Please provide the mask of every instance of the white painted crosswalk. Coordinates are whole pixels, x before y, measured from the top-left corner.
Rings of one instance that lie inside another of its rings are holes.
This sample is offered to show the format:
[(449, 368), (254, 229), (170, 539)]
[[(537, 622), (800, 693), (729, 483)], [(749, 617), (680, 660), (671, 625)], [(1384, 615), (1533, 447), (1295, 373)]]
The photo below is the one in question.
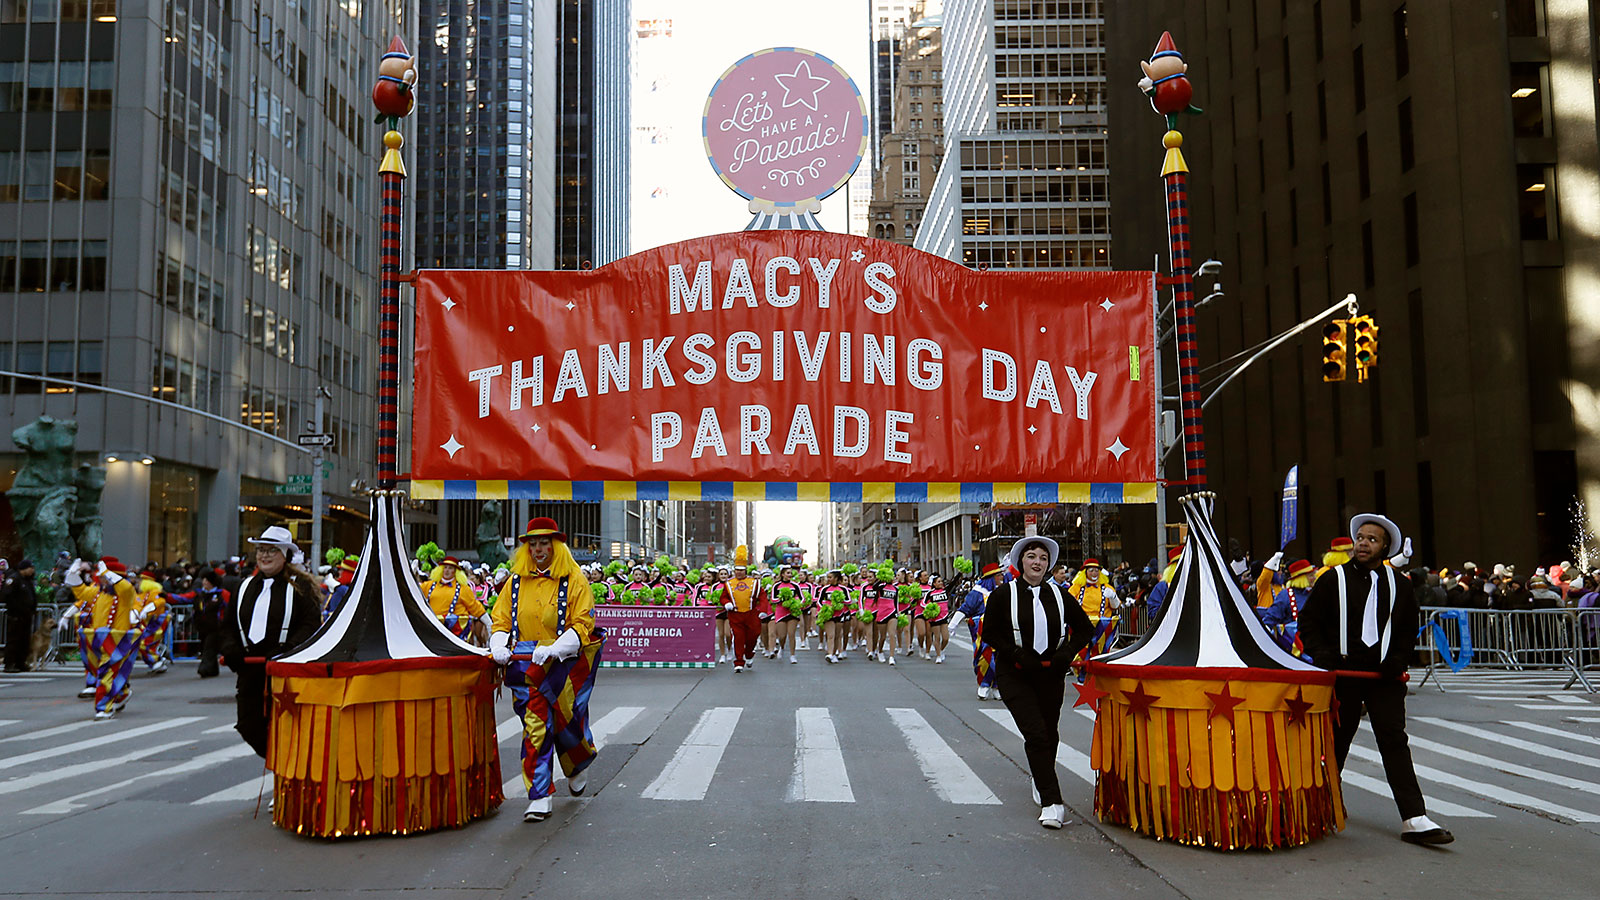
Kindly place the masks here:
[(643, 791), (643, 798), (659, 800), (703, 800), (744, 710), (732, 707), (718, 707), (704, 711), (695, 726), (666, 767)]
[(817, 802), (850, 803), (855, 801), (837, 732), (829, 711), (824, 708), (802, 708), (796, 710), (796, 752), (794, 769), (788, 796), (790, 800)]
[(952, 803), (993, 805), (1001, 803), (998, 798), (948, 744), (916, 710), (907, 708), (892, 708), (887, 711), (891, 719), (903, 734), (924, 775), (938, 796)]

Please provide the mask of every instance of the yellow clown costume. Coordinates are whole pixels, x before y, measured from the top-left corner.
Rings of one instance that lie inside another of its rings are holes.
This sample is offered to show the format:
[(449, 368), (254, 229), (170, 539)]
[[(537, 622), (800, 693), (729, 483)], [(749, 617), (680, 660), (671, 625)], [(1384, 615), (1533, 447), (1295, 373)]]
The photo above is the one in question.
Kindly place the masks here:
[[(566, 546), (566, 537), (551, 518), (539, 517), (531, 520), (509, 565), (510, 574), (497, 597), (492, 614), (490, 649), (496, 662), (506, 666), (505, 683), (513, 692), (513, 710), (522, 723), (521, 769), (529, 800), (524, 821), (539, 821), (549, 816), (554, 785), (554, 766), (558, 760), (574, 796), (586, 790), (586, 771), (597, 752), (589, 726), (589, 702), (604, 640), (604, 630), (595, 627), (591, 587)], [(537, 567), (530, 542), (541, 537), (551, 541), (551, 555), (546, 568)]]
[(80, 563), (69, 569), (65, 583), (76, 599), (75, 605), (64, 612), (63, 620), (80, 617), (80, 647), (85, 655), (85, 665), (94, 679), (95, 719), (109, 719), (123, 708), (131, 695), (131, 674), (136, 657), (142, 611), (137, 592), (126, 576), (126, 567), (113, 557), (101, 558), (91, 582), (81, 580), (86, 573)]
[[(454, 634), (464, 640), (471, 640), (471, 629), (474, 622), (481, 623), (486, 633), (492, 629), (492, 624), (485, 608), (458, 561), (452, 557), (448, 557), (432, 570), (429, 580), (422, 583), (421, 590), (435, 616)], [(454, 580), (445, 578), (445, 568), (455, 568)]]
[(144, 626), (139, 643), (139, 657), (147, 666), (152, 674), (160, 674), (170, 668), (170, 652), (166, 646), (167, 632), (170, 616), (166, 593), (160, 583), (147, 575), (141, 574), (137, 587), (139, 605)]

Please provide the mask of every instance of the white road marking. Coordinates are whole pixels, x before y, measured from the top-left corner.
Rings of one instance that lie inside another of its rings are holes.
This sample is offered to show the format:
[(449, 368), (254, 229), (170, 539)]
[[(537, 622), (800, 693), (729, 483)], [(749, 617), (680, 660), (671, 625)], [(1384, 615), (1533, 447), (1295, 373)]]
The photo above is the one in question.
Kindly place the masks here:
[[(1581, 792), (1600, 795), (1600, 784), (1540, 770), (1433, 741), (1410, 734), (1408, 739), (1411, 746), (1436, 753), (1449, 758), (1490, 768), (1507, 774), (1520, 776)], [(1371, 735), (1370, 725), (1364, 720), (1361, 724), (1362, 730)]]
[[(1352, 771), (1347, 766), (1340, 776), (1341, 784), (1363, 790), (1386, 799), (1392, 798), (1392, 791), (1384, 780)], [(1495, 818), (1494, 814), (1481, 811), (1430, 797), (1427, 801), (1427, 811), (1457, 818)]]
[[(1541, 800), (1516, 791), (1462, 777), (1449, 772), (1414, 763), (1414, 770), (1419, 777), (1425, 779), (1510, 806), (1537, 810), (1576, 822), (1585, 823), (1600, 822), (1600, 815), (1578, 810)], [(1349, 752), (1351, 756), (1371, 762), (1381, 763), (1381, 758), (1377, 751), (1363, 746), (1352, 745)]]
[[(1600, 762), (1591, 755), (1579, 755), (1540, 743), (1523, 740), (1473, 726), (1432, 717), (1416, 717), (1419, 721), (1496, 743), (1533, 753), (1544, 759), (1558, 759), (1600, 769)], [(1541, 732), (1551, 732), (1557, 735), (1583, 740), (1582, 736), (1571, 735), (1531, 723), (1507, 722), (1507, 724)], [(1587, 739), (1598, 744), (1594, 739)]]
[(27, 775), (18, 776), (0, 783), (0, 795), (14, 793), (57, 781), (91, 775), (104, 771), (121, 762), (132, 761), (196, 743), (193, 739), (166, 743), (120, 754), (112, 761), (100, 760), (71, 764)]
[(1600, 717), (1580, 716), (1569, 716), (1563, 718), (1563, 721), (1568, 721), (1578, 723), (1600, 723)]
[(68, 813), (88, 805), (90, 798), (119, 791), (143, 780), (169, 777), (199, 770), (245, 756), (255, 755), (253, 749), (246, 745), (239, 745), (216, 750), (180, 764), (152, 772), (140, 774), (113, 784), (93, 789), (56, 801), (23, 811), (23, 814), (39, 815)]
[(232, 724), (225, 724), (204, 730), (201, 734), (208, 735), (217, 734), (236, 731), (236, 726)]
[(263, 772), (245, 781), (231, 787), (220, 790), (193, 801), (190, 805), (201, 805), (225, 802), (243, 802), (256, 800), (264, 794), (271, 794), (272, 782), (267, 773)]
[(1517, 704), (1518, 708), (1539, 711), (1572, 711), (1573, 707), (1566, 705), (1534, 704)]
[(901, 732), (916, 758), (925, 776), (941, 798), (953, 803), (975, 805), (997, 805), (1002, 802), (978, 777), (920, 714), (911, 708), (888, 708), (887, 712)]
[(835, 726), (828, 710), (824, 708), (797, 708), (796, 713), (796, 752), (794, 768), (787, 798), (792, 801), (851, 803), (855, 801)]
[[(597, 752), (604, 744), (606, 739), (616, 734), (639, 714), (644, 711), (644, 707), (617, 707), (607, 713), (599, 719), (591, 722), (590, 730)], [(521, 720), (515, 716), (500, 724), (497, 730), (498, 741), (503, 743), (511, 736), (521, 736)], [(523, 785), (519, 767), (518, 773), (503, 784), (503, 793), (508, 797), (525, 793), (526, 789)], [(559, 783), (566, 778), (556, 764), (554, 783)]]
[(97, 724), (90, 718), (61, 725), (29, 732), (1, 739), (0, 743), (38, 739), (51, 737), (90, 727)]
[(643, 798), (662, 800), (702, 800), (707, 792), (727, 745), (742, 714), (742, 707), (717, 707), (704, 712), (694, 728), (662, 772), (643, 792)]
[(0, 727), (16, 724), (21, 720), (0, 719)]
[(1560, 703), (1571, 704), (1585, 704), (1589, 701), (1582, 697), (1568, 695), (1557, 693), (1545, 694), (1549, 699)]
[[(1089, 757), (1063, 743), (1058, 743), (1056, 759), (1057, 764), (1092, 786), (1096, 780), (1096, 773), (1091, 764)], [(985, 709), (981, 712), (996, 722), (1020, 740), (1022, 736), (1008, 711)]]
[(1547, 735), (1564, 738), (1584, 743), (1600, 746), (1600, 738), (1569, 732), (1532, 723), (1519, 721), (1506, 721), (1505, 724)]
[(202, 721), (204, 717), (180, 717), (127, 730), (90, 738), (59, 746), (0, 759), (0, 770), (11, 768), (115, 743), (136, 737)]

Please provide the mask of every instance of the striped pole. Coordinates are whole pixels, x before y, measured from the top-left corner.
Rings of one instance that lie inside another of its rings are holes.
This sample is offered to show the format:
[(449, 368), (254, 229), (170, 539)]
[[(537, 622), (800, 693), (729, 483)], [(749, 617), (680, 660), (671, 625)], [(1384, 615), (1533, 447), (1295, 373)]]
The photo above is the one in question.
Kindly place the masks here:
[(1162, 174), (1165, 186), (1166, 208), (1169, 235), (1170, 283), (1173, 287), (1176, 318), (1175, 334), (1180, 388), (1186, 481), (1201, 489), (1206, 485), (1206, 472), (1202, 404), (1198, 382), (1198, 355), (1193, 296), (1193, 277), (1187, 192), (1187, 166), (1181, 152), (1183, 135), (1173, 128), (1164, 134), (1163, 143), (1167, 149)]
[(381, 191), (378, 409), (377, 430), (377, 477), (379, 490), (392, 490), (396, 486), (399, 358), (402, 190), (406, 176), (399, 153), (404, 137), (396, 130), (391, 129), (384, 136), (386, 151), (380, 171)]

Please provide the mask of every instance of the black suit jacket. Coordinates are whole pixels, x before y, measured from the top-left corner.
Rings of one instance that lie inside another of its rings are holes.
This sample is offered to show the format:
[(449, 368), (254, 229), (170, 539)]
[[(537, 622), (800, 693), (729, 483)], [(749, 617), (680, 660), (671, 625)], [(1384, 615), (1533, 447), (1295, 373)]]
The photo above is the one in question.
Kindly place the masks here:
[[(1093, 638), (1093, 626), (1079, 604), (1065, 591), (1061, 591), (1065, 617), (1062, 622), (1056, 622), (1052, 603), (1046, 592), (1043, 597), (1052, 647), (1042, 656), (1029, 645), (1019, 647), (1014, 640), (1011, 613), (1011, 593), (1024, 582), (1014, 581), (999, 586), (989, 595), (982, 623), (984, 641), (994, 649), (997, 664), (1015, 669), (1032, 670), (1049, 670), (1065, 676), (1073, 659)], [(1033, 634), (1033, 602), (1025, 591), (1017, 600), (1019, 623), (1025, 641)]]

